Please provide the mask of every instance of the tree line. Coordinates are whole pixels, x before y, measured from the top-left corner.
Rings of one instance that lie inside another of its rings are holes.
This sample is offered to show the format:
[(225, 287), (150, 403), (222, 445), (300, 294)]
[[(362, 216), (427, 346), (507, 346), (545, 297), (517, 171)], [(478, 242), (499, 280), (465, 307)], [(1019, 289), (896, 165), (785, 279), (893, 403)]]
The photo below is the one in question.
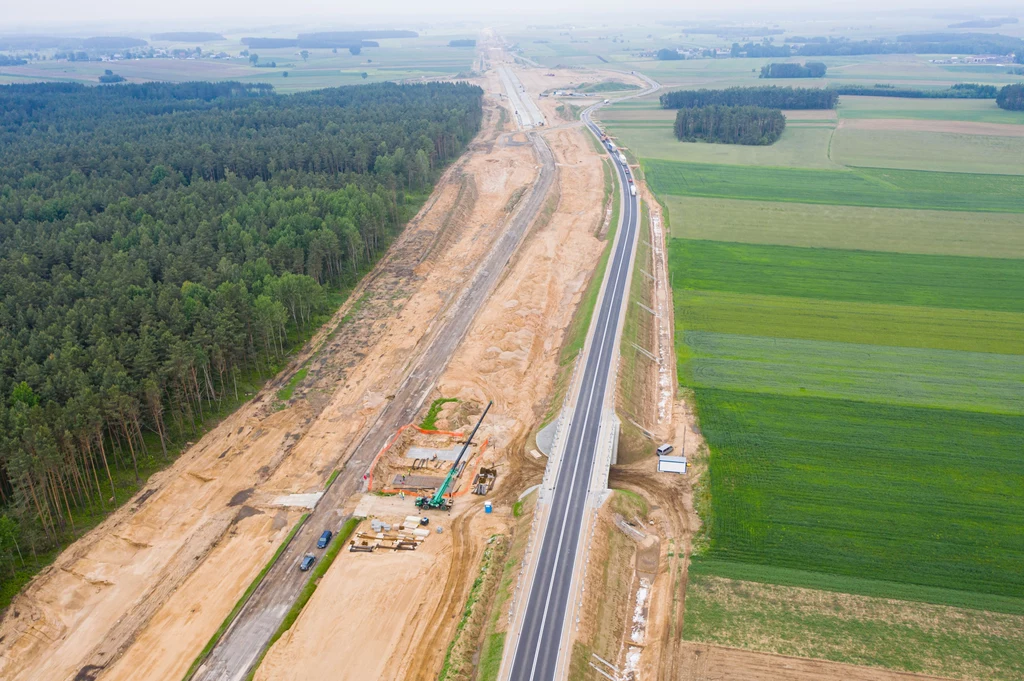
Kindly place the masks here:
[(780, 110), (755, 106), (733, 106), (712, 105), (679, 109), (674, 126), (674, 132), (677, 139), (686, 142), (702, 141), (731, 144), (756, 145), (769, 145), (778, 140), (785, 128), (785, 118)]
[(759, 86), (757, 87), (734, 87), (718, 90), (708, 89), (671, 91), (661, 95), (660, 101), (662, 108), (671, 109), (701, 107), (713, 105), (736, 106), (756, 106), (781, 109), (834, 109), (839, 96), (835, 90), (819, 88), (802, 88), (771, 86)]
[(225, 83), (149, 84), (94, 88), (61, 83), (0, 86), (0, 321), (0, 574), (13, 572), (24, 558), (73, 538), (76, 517), (108, 508), (116, 497), (115, 478), (138, 475), (140, 463), (167, 456), (168, 447), (194, 436), (205, 418), (239, 397), (239, 382), (272, 372), (302, 332), (308, 333), (325, 302), (325, 287), (354, 279), (397, 233), (444, 166), (460, 153), (480, 127), (482, 90), (464, 83), (350, 86), (288, 96), (275, 95), (270, 87)]
[(846, 38), (804, 37), (793, 37), (790, 43), (776, 45), (768, 41), (760, 43), (749, 42), (745, 44), (732, 43), (731, 57), (762, 58), (786, 58), (792, 56), (841, 56), (883, 54), (1015, 54), (1018, 63), (1024, 63), (1024, 39), (998, 34), (974, 33), (932, 33), (900, 35), (893, 39), (879, 39), (852, 41)]
[(897, 88), (891, 85), (885, 85), (877, 84), (873, 87), (853, 85), (836, 87), (834, 91), (840, 95), (849, 95), (909, 98), (964, 99), (995, 99), (998, 93), (998, 86), (969, 83), (957, 83), (948, 88), (940, 90), (929, 90), (909, 88)]
[(1024, 111), (1024, 83), (1018, 83), (1004, 86), (1000, 91), (996, 98), (996, 105), (1003, 109), (1014, 111)]
[(795, 63), (770, 63), (763, 66), (760, 71), (759, 78), (818, 78), (822, 77), (826, 74), (827, 68), (825, 64), (821, 62), (807, 62), (802, 65)]

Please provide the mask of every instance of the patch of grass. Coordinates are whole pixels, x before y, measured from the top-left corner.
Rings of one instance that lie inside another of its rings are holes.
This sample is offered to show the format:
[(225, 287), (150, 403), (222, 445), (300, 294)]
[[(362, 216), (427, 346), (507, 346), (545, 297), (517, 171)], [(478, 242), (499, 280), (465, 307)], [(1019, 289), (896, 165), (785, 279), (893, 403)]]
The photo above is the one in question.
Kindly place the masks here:
[(214, 634), (197, 656), (184, 676), (184, 681), (188, 681), (207, 658), (254, 592), (262, 582), (268, 572), (275, 564), (309, 516), (308, 512), (302, 515), (298, 521), (289, 532), (268, 562), (253, 580)]
[(728, 243), (711, 241), (674, 239), (669, 244), (670, 267), (673, 271), (673, 287), (681, 289), (789, 296), (860, 302), (1013, 312), (1024, 312), (1024, 260), (925, 255)]
[(839, 205), (854, 205), (899, 208), (916, 208), (986, 212), (1024, 212), (1024, 177), (1012, 175), (993, 175), (862, 168), (843, 171), (686, 163), (654, 159), (642, 161), (653, 192), (660, 194)]
[(251, 681), (267, 653), (280, 638), (290, 629), (313, 594), (317, 587), (320, 580), (330, 567), (354, 530), (364, 518), (354, 517), (348, 519), (335, 536), (321, 560), (314, 566), (313, 571), (283, 620), (253, 666), (245, 680)]
[(772, 652), (959, 678), (979, 678), (1008, 681), (1024, 677), (1024, 658), (1019, 652), (1024, 642), (1022, 617), (946, 607), (841, 595), (717, 578), (691, 572), (688, 586), (684, 638), (722, 645), (748, 647)]
[(995, 413), (1024, 414), (1024, 355), (1004, 355), (991, 353), (892, 347), (864, 344), (711, 333), (694, 331), (685, 333), (684, 339), (690, 358), (680, 369), (680, 381), (693, 388), (716, 388), (795, 396), (828, 397), (913, 406), (936, 407)]
[(689, 291), (675, 290), (674, 294), (677, 352), (681, 362), (688, 357), (688, 347), (682, 342), (687, 331), (707, 331), (767, 337), (792, 338), (897, 346), (1014, 354), (1024, 354), (1024, 314), (1001, 312), (853, 302), (818, 299), (709, 291)]
[(709, 558), (913, 584), (1015, 597), (1024, 592), (1024, 535), (1020, 531), (1020, 518), (1024, 516), (1024, 458), (1024, 417), (708, 389), (696, 389), (695, 394), (702, 430), (711, 452), (708, 473), (713, 504), (709, 522)]
[(480, 653), (479, 664), (476, 677), (477, 681), (497, 681), (504, 650), (506, 636), (505, 632), (496, 632), (486, 637), (483, 648)]
[(336, 479), (340, 473), (342, 469), (335, 469), (330, 476), (325, 485), (325, 490), (329, 489)]
[(460, 401), (456, 398), (438, 398), (433, 401), (430, 406), (427, 413), (424, 418), (419, 427), (425, 430), (436, 430), (436, 420), (444, 404)]
[(297, 371), (283, 388), (279, 389), (276, 394), (278, 399), (285, 402), (291, 399), (295, 389), (301, 381), (305, 378), (309, 371), (308, 367), (304, 367)]
[(1012, 213), (982, 213), (959, 211), (917, 210), (673, 196), (667, 196), (666, 202), (675, 220), (672, 237), (731, 242), (927, 254), (1006, 258), (1024, 258), (1024, 232), (1020, 216)]

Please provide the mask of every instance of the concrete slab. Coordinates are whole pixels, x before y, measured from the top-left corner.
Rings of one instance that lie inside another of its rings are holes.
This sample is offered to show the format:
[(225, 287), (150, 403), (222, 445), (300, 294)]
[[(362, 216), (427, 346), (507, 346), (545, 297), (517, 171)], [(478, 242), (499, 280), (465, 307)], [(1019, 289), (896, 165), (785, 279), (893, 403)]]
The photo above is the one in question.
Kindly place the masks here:
[(553, 447), (560, 415), (550, 423), (539, 431), (536, 436), (536, 440), (538, 448), (545, 456), (549, 456), (552, 448)]
[(436, 489), (444, 481), (444, 477), (418, 475), (396, 474), (391, 485), (393, 489), (416, 490), (430, 488)]
[(280, 496), (275, 499), (272, 504), (274, 506), (303, 508), (311, 509), (315, 508), (317, 503), (324, 493), (322, 492), (316, 492), (318, 493), (294, 494)]
[(425, 460), (434, 460), (455, 461), (463, 445), (459, 444), (447, 449), (439, 449), (423, 447), (411, 447), (406, 451), (405, 456), (409, 458)]

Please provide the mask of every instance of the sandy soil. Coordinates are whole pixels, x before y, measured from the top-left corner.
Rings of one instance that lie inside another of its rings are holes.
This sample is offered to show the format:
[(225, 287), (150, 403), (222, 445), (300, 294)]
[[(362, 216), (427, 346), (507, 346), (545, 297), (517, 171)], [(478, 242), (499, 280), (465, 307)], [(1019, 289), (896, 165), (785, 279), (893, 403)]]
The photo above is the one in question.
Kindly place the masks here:
[[(472, 581), (472, 570), (478, 561), (485, 545), (484, 538), (504, 530), (509, 517), (480, 513), (481, 503), (460, 505), (453, 518), (437, 517), (434, 522), (445, 527), (442, 534), (433, 533), (417, 551), (360, 553), (343, 551), (294, 625), (270, 651), (256, 674), (257, 681), (279, 681), (317, 679), (353, 680), (399, 678), (410, 678), (408, 653), (412, 644), (436, 623), (432, 618), (442, 599), (442, 591), (437, 588), (454, 578), (468, 586)], [(399, 520), (400, 508), (385, 509), (384, 520)], [(407, 514), (414, 514), (416, 510), (410, 497), (403, 506)], [(450, 596), (465, 599), (465, 591), (460, 589)], [(465, 544), (471, 548), (468, 555), (456, 543)], [(465, 563), (454, 566), (456, 557)], [(467, 543), (465, 534), (475, 540)]]
[(1001, 123), (931, 120), (901, 119), (843, 119), (839, 127), (855, 129), (945, 133), (975, 135), (1024, 137), (1024, 125)]
[[(525, 87), (532, 93), (538, 93), (553, 89), (563, 89), (587, 83), (592, 84), (608, 80), (630, 83), (646, 88), (646, 82), (631, 74), (599, 69), (584, 68), (580, 69), (557, 69), (517, 68), (516, 73)], [(584, 107), (603, 100), (603, 94), (597, 92), (593, 97), (565, 98), (545, 97), (536, 100), (550, 127), (568, 123), (557, 111), (557, 108), (564, 103)]]
[[(491, 443), (483, 459), (499, 466), (497, 490), (519, 489), (524, 473), (513, 463), (521, 460), (525, 437), (543, 411), (553, 385), (562, 338), (603, 245), (594, 235), (601, 221), (602, 173), (600, 161), (581, 131), (564, 129), (545, 132), (559, 165), (557, 209), (534, 227), (498, 288), (479, 315), (439, 383), (437, 396), (454, 397), (481, 405), (492, 399), (495, 403), (476, 441), (486, 436)], [(444, 535), (432, 535), (420, 553), (388, 555), (347, 554), (331, 569), (292, 631), (271, 650), (257, 679), (323, 678), (328, 669), (333, 678), (375, 678), (434, 679), (465, 602), (488, 536), (508, 528), (508, 507), (495, 506), (495, 514), (481, 514), (483, 498), (467, 495), (458, 497), (450, 520), (443, 521)], [(438, 424), (448, 427), (460, 426), (465, 417), (455, 418), (456, 407), (446, 407)]]
[(940, 681), (940, 677), (901, 672), (893, 672), (873, 667), (866, 667), (826, 661), (754, 652), (719, 646), (682, 642), (681, 647), (681, 664), (673, 678), (677, 681), (717, 681), (725, 679), (732, 681), (823, 681), (827, 680), (846, 681)]
[[(495, 106), (487, 104), (489, 126), (460, 164), (450, 169), (440, 189), (346, 306), (280, 378), (199, 441), (169, 469), (152, 477), (143, 489), (153, 493), (142, 503), (130, 503), (63, 553), (52, 567), (40, 574), (15, 601), (0, 625), (0, 676), (6, 680), (71, 678), (86, 666), (105, 667), (110, 678), (166, 678), (163, 671), (154, 675), (133, 673), (135, 663), (156, 671), (187, 667), (269, 555), (268, 550), (286, 529), (262, 526), (231, 532), (240, 513), (239, 498), (269, 517), (277, 511), (265, 506), (280, 492), (303, 492), (319, 489), (359, 431), (376, 413), (404, 376), (403, 371), (435, 316), (448, 304), (478, 258), (491, 245), (510, 197), (536, 175), (530, 148), (495, 144)], [(289, 406), (280, 412), (274, 392), (321, 345), (321, 351)], [(189, 634), (164, 647), (165, 655), (152, 642), (163, 639), (168, 623), (193, 615)], [(330, 333), (354, 300), (363, 300), (359, 312), (330, 338)], [(227, 571), (217, 568), (220, 545), (231, 545), (234, 558)], [(185, 591), (203, 594), (216, 590), (218, 598), (204, 599), (199, 617)], [(128, 649), (119, 666), (111, 663)], [(464, 182), (473, 184), (470, 190), (459, 192)]]

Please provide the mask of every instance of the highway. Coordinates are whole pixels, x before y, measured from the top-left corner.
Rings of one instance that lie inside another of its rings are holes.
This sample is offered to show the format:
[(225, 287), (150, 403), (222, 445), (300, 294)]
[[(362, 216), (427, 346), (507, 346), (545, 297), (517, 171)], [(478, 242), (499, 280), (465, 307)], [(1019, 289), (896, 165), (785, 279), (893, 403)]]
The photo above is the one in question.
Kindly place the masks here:
[[(558, 671), (560, 652), (568, 655), (570, 650), (560, 651), (577, 560), (580, 559), (579, 542), (587, 512), (590, 485), (598, 451), (598, 439), (612, 371), (615, 365), (615, 350), (624, 300), (628, 295), (630, 265), (638, 229), (638, 199), (630, 194), (624, 168), (613, 155), (623, 196), (623, 210), (614, 252), (606, 273), (606, 283), (585, 361), (580, 389), (569, 419), (568, 433), (558, 465), (549, 515), (539, 544), (536, 567), (511, 665), (510, 679), (514, 681), (537, 680), (554, 680)], [(589, 109), (583, 113), (583, 122), (599, 137), (600, 131), (590, 118)]]

